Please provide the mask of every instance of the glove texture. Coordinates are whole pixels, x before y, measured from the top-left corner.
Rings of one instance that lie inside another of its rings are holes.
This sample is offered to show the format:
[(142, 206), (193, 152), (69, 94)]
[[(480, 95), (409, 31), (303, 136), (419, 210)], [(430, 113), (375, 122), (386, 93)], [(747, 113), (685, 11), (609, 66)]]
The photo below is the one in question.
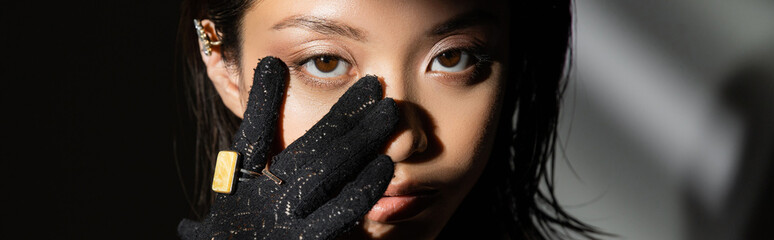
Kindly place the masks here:
[(242, 168), (260, 173), (265, 167), (284, 182), (280, 184), (263, 175), (238, 182), (232, 195), (218, 194), (207, 218), (201, 223), (185, 219), (178, 225), (178, 233), (182, 239), (332, 239), (354, 226), (384, 193), (393, 174), (394, 167), (390, 157), (377, 153), (396, 126), (398, 119), (397, 105), (391, 98), (383, 99), (383, 88), (375, 76), (367, 76), (357, 81), (338, 101), (325, 116), (306, 133), (269, 161), (270, 153), (288, 75), (287, 68), (283, 62), (273, 57), (266, 57), (260, 61), (256, 68), (247, 106), (242, 123), (234, 138), (232, 150), (240, 152), (243, 156)]

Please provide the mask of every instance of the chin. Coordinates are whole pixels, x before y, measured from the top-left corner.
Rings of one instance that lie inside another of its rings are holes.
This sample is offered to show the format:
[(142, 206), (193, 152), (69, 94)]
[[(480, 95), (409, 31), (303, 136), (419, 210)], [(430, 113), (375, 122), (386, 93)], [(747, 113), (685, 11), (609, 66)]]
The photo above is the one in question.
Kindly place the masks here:
[(434, 239), (440, 229), (436, 230), (426, 224), (419, 222), (409, 221), (397, 223), (382, 223), (367, 219), (365, 219), (362, 227), (364, 234), (364, 239)]
[(440, 210), (430, 208), (410, 218), (388, 222), (382, 222), (373, 220), (366, 217), (360, 226), (361, 232), (359, 237), (352, 237), (355, 239), (434, 239), (440, 232), (447, 221), (449, 216), (445, 214), (433, 214), (434, 210)]

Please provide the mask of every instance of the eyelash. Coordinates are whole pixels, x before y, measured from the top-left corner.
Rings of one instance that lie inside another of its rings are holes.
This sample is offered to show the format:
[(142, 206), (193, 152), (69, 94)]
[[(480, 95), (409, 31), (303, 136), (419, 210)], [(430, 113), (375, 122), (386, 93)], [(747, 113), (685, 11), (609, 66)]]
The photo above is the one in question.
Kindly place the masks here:
[[(344, 75), (349, 75), (351, 68), (355, 66), (352, 61), (334, 53), (327, 53), (323, 52), (307, 57), (301, 57), (299, 61), (292, 62), (289, 68), (295, 75), (304, 78), (307, 82), (320, 87), (334, 87), (352, 80), (345, 77), (338, 79), (322, 79), (318, 77), (310, 75), (304, 67), (308, 62), (321, 57), (333, 57), (348, 64), (350, 68)], [(475, 79), (479, 73), (493, 62), (490, 55), (485, 52), (485, 47), (477, 44), (473, 46), (449, 48), (439, 52), (434, 55), (425, 70), (429, 71), (434, 61), (444, 53), (454, 51), (462, 51), (467, 53), (472, 57), (475, 62), (472, 66), (473, 70), (466, 79)], [(464, 70), (457, 72), (442, 72), (448, 74), (458, 74), (462, 72), (466, 72), (467, 68)]]
[[(338, 86), (339, 84), (347, 82), (350, 79), (330, 79), (332, 78), (323, 79), (315, 76), (311, 76), (304, 67), (308, 62), (312, 61), (316, 58), (325, 57), (332, 57), (345, 62), (349, 65), (350, 68), (353, 67), (352, 61), (333, 53), (318, 53), (308, 57), (301, 57), (299, 61), (292, 62), (289, 68), (295, 75), (305, 79), (307, 82), (319, 87), (325, 87)], [(348, 69), (344, 75), (348, 75), (351, 69)]]
[(456, 51), (460, 51), (465, 52), (472, 56), (474, 62), (473, 67), (474, 75), (479, 72), (484, 68), (490, 66), (488, 65), (492, 63), (492, 59), (491, 55), (487, 54), (485, 50), (486, 48), (480, 45), (474, 45), (476, 46), (462, 47), (456, 47), (443, 50), (434, 55), (430, 63), (427, 68), (427, 71), (429, 71), (432, 65), (433, 61), (444, 53)]

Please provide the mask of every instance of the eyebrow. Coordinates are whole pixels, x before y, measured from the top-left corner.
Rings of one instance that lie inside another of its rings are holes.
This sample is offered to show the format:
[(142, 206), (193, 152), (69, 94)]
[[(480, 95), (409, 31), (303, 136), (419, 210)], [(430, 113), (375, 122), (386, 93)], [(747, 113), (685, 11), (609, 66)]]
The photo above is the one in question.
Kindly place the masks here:
[(432, 28), (428, 33), (428, 35), (435, 36), (443, 35), (462, 29), (473, 26), (484, 25), (488, 25), (495, 26), (499, 25), (499, 20), (497, 16), (489, 12), (478, 10), (480, 11), (473, 11), (460, 14), (445, 22), (439, 24)]
[(366, 36), (362, 30), (350, 26), (336, 21), (312, 16), (306, 15), (296, 15), (287, 18), (279, 22), (272, 27), (272, 29), (277, 30), (293, 27), (306, 28), (319, 33), (328, 35), (329, 34), (339, 35), (359, 41), (366, 41)]

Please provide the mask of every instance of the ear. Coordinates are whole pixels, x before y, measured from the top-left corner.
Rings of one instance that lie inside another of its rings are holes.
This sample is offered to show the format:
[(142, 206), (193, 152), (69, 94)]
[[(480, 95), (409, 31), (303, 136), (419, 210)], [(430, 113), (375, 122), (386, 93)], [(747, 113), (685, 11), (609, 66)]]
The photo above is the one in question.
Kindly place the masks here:
[[(212, 82), (226, 107), (232, 111), (236, 115), (243, 119), (244, 107), (241, 102), (239, 86), (240, 81), (240, 76), (229, 68), (228, 64), (223, 57), (222, 48), (218, 45), (212, 45), (210, 54), (206, 55), (204, 51), (202, 42), (200, 40), (199, 46), (201, 57), (207, 69), (208, 76)], [(212, 43), (221, 40), (215, 29), (215, 25), (211, 20), (205, 19), (200, 22), (204, 30)]]

